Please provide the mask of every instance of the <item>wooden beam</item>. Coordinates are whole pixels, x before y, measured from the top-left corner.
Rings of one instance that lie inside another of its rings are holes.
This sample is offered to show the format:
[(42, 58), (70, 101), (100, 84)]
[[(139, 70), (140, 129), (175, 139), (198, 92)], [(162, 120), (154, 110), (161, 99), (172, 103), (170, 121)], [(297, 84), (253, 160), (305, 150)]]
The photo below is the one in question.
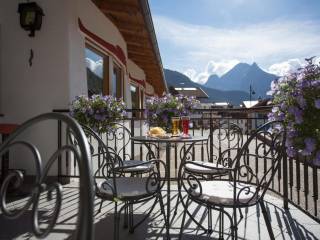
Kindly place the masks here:
[[(129, 52), (136, 53), (134, 52), (140, 53), (142, 49), (140, 48), (142, 47), (133, 46), (129, 46), (128, 48), (128, 52)], [(153, 50), (152, 48), (148, 46), (144, 46), (143, 49), (143, 51), (147, 54), (154, 54)]]
[(141, 12), (141, 10), (138, 6), (126, 3), (121, 3), (121, 1), (115, 2), (110, 3), (109, 1), (104, 1), (99, 4), (99, 8), (102, 9), (100, 10), (106, 13), (114, 13), (123, 12), (127, 13), (131, 15), (133, 14), (135, 15)]
[[(131, 54), (136, 55), (147, 56), (154, 57), (154, 56), (153, 52), (150, 51), (145, 49), (144, 47), (143, 49), (143, 45), (133, 45), (129, 44), (127, 45), (128, 47), (128, 53)], [(137, 46), (141, 46), (142, 47), (137, 47)]]
[(123, 36), (127, 42), (138, 42), (149, 43), (148, 38), (144, 36), (141, 36), (137, 34), (136, 35), (132, 34), (128, 34), (124, 33)]

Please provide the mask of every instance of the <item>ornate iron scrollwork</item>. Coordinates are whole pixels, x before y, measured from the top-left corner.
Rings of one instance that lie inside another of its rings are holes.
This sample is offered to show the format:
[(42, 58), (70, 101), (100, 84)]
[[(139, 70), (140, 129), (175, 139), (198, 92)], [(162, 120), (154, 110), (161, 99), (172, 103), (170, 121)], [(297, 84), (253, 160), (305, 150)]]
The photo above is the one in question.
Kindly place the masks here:
[[(79, 166), (80, 176), (80, 199), (78, 220), (77, 227), (76, 239), (93, 239), (93, 201), (94, 197), (93, 188), (93, 181), (90, 162), (90, 148), (84, 132), (76, 121), (65, 115), (57, 113), (47, 113), (34, 118), (26, 122), (13, 133), (9, 137), (0, 147), (0, 157), (9, 150), (18, 145), (28, 149), (31, 153), (35, 163), (35, 175), (36, 179), (31, 192), (24, 206), (18, 209), (12, 210), (7, 203), (8, 186), (14, 181), (18, 184), (18, 188), (23, 185), (24, 177), (21, 171), (13, 171), (7, 175), (1, 187), (1, 196), (0, 207), (4, 217), (11, 219), (15, 219), (21, 217), (25, 212), (31, 208), (32, 214), (32, 230), (35, 236), (39, 238), (45, 238), (53, 229), (57, 221), (61, 209), (63, 189), (61, 184), (57, 182), (47, 185), (46, 181), (49, 171), (54, 163), (59, 157), (68, 152), (72, 153)], [(39, 150), (34, 144), (16, 139), (22, 135), (26, 129), (36, 124), (48, 120), (55, 120), (65, 123), (72, 131), (77, 143), (78, 148), (73, 145), (65, 145), (56, 150), (44, 166)], [(49, 214), (46, 218), (47, 228), (40, 227), (39, 210), (39, 198), (42, 193), (46, 193), (49, 200), (55, 192), (55, 203)]]

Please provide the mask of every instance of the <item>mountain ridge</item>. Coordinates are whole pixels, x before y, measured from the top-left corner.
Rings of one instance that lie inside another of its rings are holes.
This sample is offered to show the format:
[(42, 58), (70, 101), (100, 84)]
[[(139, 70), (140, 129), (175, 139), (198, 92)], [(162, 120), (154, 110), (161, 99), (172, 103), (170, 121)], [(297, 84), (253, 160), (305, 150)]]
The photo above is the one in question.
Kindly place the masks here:
[(223, 91), (236, 90), (249, 92), (250, 84), (255, 93), (252, 97), (253, 99), (262, 98), (267, 98), (266, 92), (270, 89), (270, 85), (272, 81), (278, 78), (278, 76), (268, 73), (261, 69), (255, 61), (252, 65), (245, 63), (239, 63), (236, 65), (226, 73), (220, 77), (214, 74), (210, 76), (204, 86), (211, 88), (214, 88), (218, 90), (225, 90)]
[(209, 88), (203, 85), (193, 82), (190, 78), (183, 74), (177, 71), (168, 69), (164, 69), (165, 78), (167, 82), (168, 87), (172, 86), (173, 87), (195, 87), (200, 88), (206, 92), (209, 97), (208, 99), (201, 99), (201, 102), (228, 102), (234, 105), (239, 105), (242, 101), (247, 100), (249, 99), (249, 95), (247, 92), (234, 90), (236, 91), (223, 91), (211, 88)]

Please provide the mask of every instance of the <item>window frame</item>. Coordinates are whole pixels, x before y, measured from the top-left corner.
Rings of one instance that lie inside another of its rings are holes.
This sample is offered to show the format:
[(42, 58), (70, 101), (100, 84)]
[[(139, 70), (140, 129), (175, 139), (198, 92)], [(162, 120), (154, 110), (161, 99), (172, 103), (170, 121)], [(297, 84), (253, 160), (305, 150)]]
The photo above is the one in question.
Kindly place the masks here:
[[(120, 96), (117, 96), (118, 92), (118, 88), (116, 85), (116, 95), (115, 97), (124, 99), (125, 95), (124, 86), (124, 69), (122, 65), (113, 57), (112, 58), (112, 65), (110, 71), (110, 73), (112, 69), (112, 75), (115, 67), (116, 66), (119, 70), (120, 68), (120, 85), (121, 83), (120, 90)], [(113, 95), (113, 81), (110, 81), (110, 87), (109, 94), (112, 95)], [(118, 84), (117, 82), (116, 84)]]
[[(107, 54), (96, 46), (92, 46), (95, 45), (95, 44), (87, 42), (85, 44), (85, 49), (88, 49), (103, 58), (103, 74), (102, 91), (102, 95), (108, 95), (110, 90), (109, 85), (110, 79), (109, 74), (110, 70), (109, 63), (111, 56)], [(88, 76), (87, 78), (87, 88), (88, 86)], [(89, 94), (89, 88), (88, 90), (88, 96)]]

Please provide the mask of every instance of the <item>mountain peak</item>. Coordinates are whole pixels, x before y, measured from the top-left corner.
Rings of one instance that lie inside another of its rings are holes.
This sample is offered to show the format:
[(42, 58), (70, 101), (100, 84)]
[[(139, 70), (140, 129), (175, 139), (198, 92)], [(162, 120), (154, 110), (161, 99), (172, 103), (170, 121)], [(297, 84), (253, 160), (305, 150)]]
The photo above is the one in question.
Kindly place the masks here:
[(258, 67), (259, 68), (258, 64), (256, 62), (252, 62), (254, 63), (250, 66), (253, 67)]
[(210, 76), (204, 86), (226, 91), (235, 90), (246, 91), (247, 93), (251, 84), (253, 86), (256, 93), (255, 97), (266, 97), (266, 92), (270, 89), (270, 85), (271, 81), (278, 77), (268, 73), (261, 69), (255, 61), (251, 65), (246, 63), (239, 63), (226, 73), (219, 78), (214, 77)]

